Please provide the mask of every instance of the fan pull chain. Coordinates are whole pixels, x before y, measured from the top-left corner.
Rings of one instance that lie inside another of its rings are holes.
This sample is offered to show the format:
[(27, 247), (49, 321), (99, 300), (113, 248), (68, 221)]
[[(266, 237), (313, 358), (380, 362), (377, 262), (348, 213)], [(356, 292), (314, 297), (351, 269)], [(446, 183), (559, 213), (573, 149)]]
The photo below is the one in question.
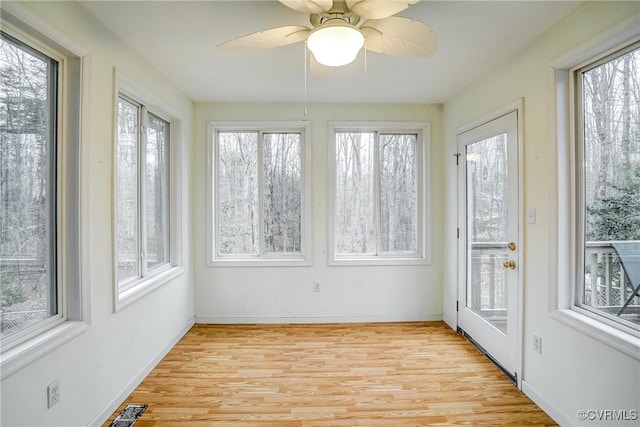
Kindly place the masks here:
[(307, 49), (307, 42), (305, 39), (304, 48), (304, 116), (306, 117), (308, 113), (307, 102)]
[(367, 39), (365, 36), (364, 41), (364, 72), (366, 75), (368, 70), (367, 55)]

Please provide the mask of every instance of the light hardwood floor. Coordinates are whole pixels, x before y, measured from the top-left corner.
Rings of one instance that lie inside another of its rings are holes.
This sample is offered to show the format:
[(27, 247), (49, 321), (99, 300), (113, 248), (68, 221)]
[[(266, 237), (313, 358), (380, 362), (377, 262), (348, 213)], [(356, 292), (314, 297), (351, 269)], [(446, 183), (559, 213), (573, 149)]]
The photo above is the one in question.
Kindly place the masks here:
[(367, 426), (404, 427), (434, 425), (478, 425), (493, 426), (556, 425), (554, 421), (521, 392), (484, 356), (463, 338), (441, 322), (420, 322), (416, 323), (390, 323), (291, 325), (195, 325), (105, 423), (106, 427), (127, 403), (145, 403), (150, 405), (134, 427), (203, 426), (244, 427), (271, 426), (286, 427)]

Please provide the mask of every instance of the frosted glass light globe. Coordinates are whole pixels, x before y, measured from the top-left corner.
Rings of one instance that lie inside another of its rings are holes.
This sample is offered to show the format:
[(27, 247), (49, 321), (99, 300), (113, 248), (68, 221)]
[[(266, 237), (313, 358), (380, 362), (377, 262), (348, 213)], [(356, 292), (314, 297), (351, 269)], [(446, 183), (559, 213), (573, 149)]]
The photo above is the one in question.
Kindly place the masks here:
[(321, 64), (333, 67), (347, 65), (353, 61), (364, 44), (364, 37), (360, 31), (355, 27), (337, 19), (335, 23), (331, 21), (318, 28), (311, 32), (307, 39), (307, 45), (313, 54), (316, 60)]

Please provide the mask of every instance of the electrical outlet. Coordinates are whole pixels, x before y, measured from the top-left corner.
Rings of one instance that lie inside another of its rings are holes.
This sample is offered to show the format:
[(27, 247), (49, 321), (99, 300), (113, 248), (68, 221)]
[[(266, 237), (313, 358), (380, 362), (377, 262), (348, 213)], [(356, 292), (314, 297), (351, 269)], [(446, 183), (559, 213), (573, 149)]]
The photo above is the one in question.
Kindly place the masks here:
[(533, 346), (534, 352), (539, 353), (537, 354), (542, 354), (542, 338), (534, 334), (533, 337)]
[(48, 408), (50, 408), (59, 402), (61, 397), (60, 392), (60, 381), (61, 380), (57, 379), (51, 383), (47, 388), (48, 404)]
[(313, 282), (313, 292), (317, 292), (316, 293), (320, 292), (320, 282)]

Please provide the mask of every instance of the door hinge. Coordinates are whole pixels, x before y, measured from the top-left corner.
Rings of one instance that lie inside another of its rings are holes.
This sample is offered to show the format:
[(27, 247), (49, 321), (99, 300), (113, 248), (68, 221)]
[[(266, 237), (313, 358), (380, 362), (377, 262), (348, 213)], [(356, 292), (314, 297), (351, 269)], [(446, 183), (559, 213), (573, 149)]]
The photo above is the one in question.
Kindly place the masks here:
[(459, 301), (456, 301), (456, 312), (460, 311), (459, 310)]
[(454, 156), (456, 159), (456, 165), (459, 165), (459, 159), (461, 155), (461, 153), (455, 153)]
[(460, 230), (458, 226), (456, 233), (457, 237), (458, 240), (460, 237)]

